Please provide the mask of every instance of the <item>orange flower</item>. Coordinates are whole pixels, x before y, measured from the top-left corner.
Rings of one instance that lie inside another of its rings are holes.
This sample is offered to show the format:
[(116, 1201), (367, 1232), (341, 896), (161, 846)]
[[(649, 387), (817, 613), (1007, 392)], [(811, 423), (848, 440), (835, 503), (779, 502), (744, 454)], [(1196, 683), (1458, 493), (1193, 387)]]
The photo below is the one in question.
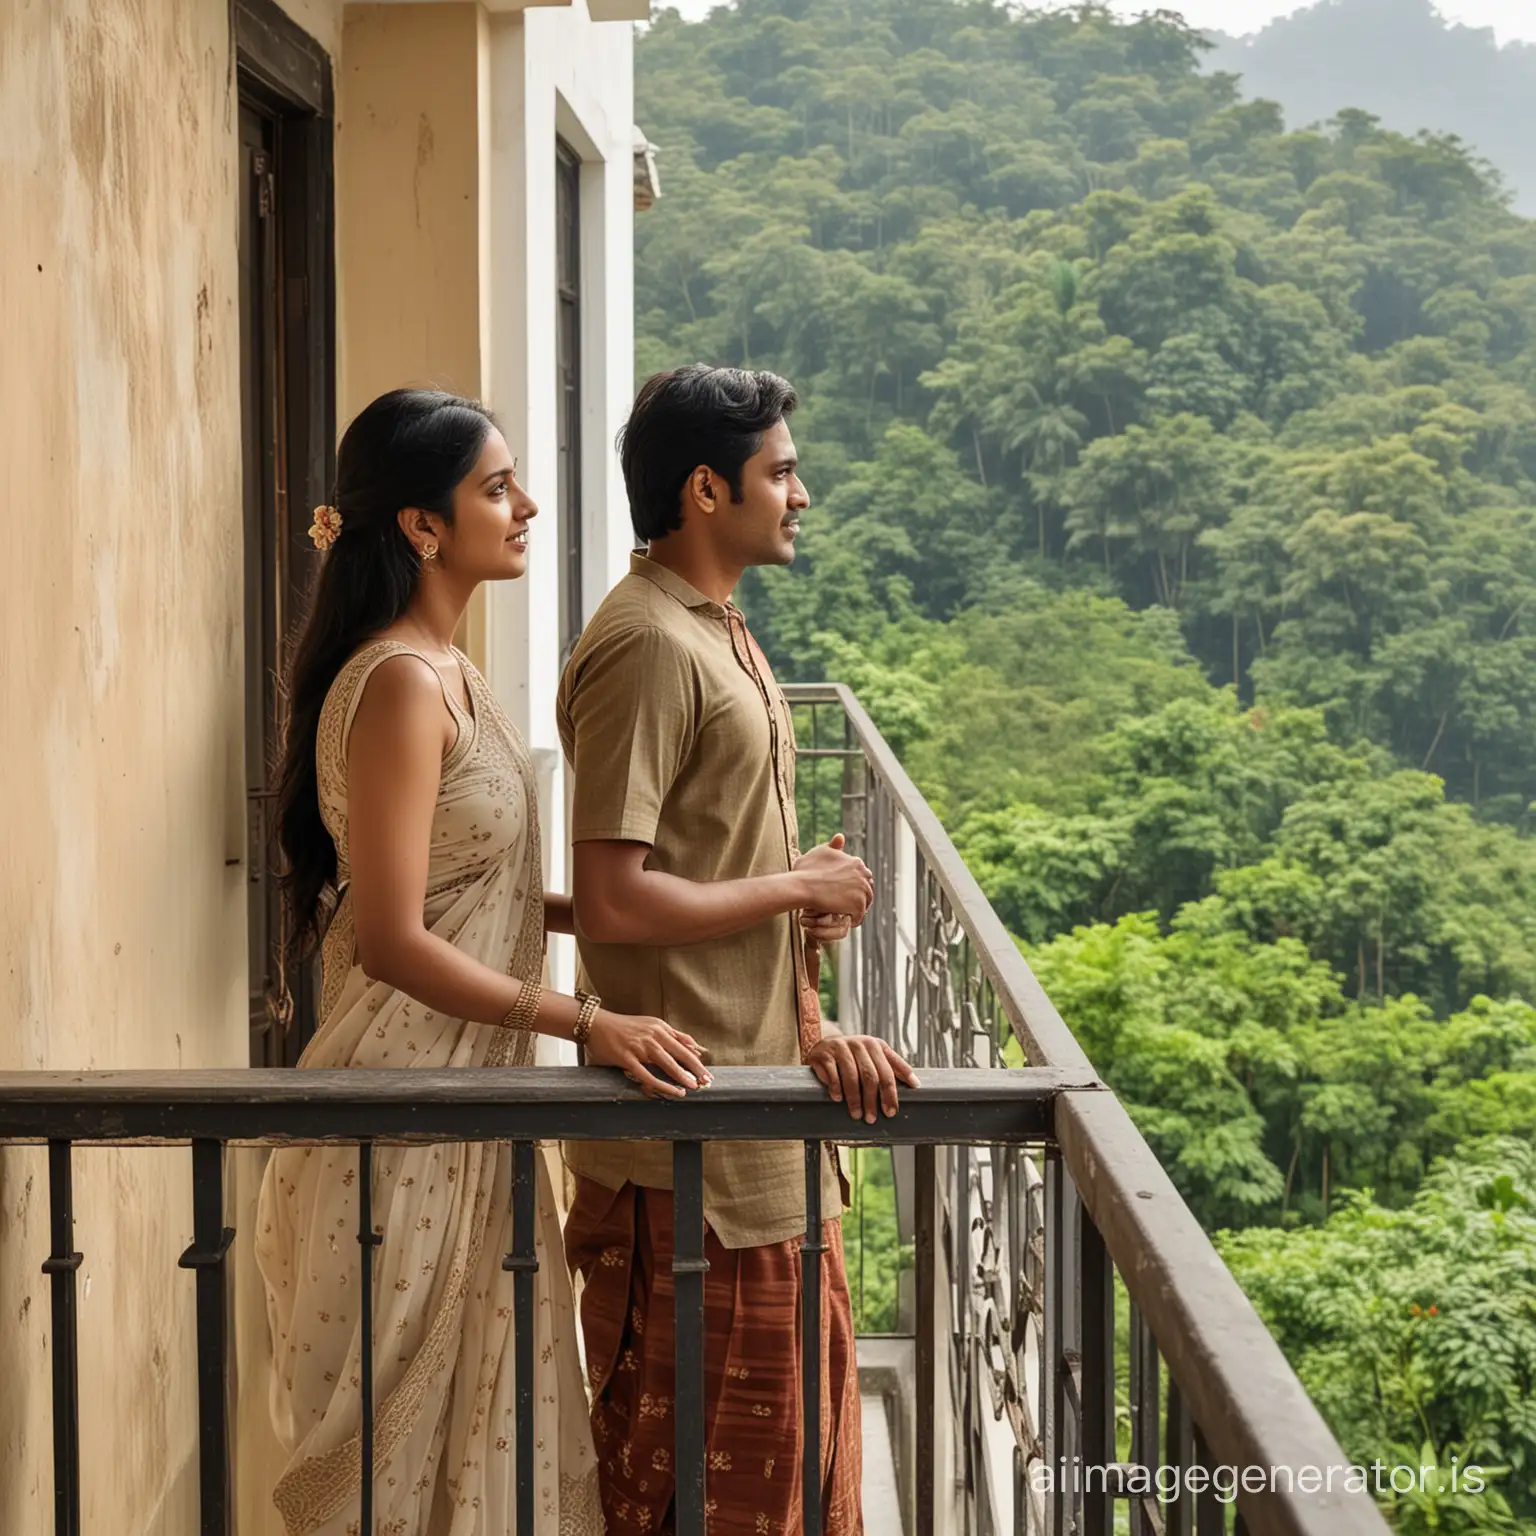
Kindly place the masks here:
[(342, 528), (342, 519), (337, 508), (327, 505), (321, 505), (314, 508), (309, 536), (317, 549), (323, 551), (327, 550), (334, 544)]

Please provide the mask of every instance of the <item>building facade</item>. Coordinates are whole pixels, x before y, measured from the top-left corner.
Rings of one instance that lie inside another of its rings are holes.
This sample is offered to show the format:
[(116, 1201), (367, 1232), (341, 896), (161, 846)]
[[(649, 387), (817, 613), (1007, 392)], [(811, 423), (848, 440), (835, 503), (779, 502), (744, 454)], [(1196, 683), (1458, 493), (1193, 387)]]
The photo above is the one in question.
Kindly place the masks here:
[[(632, 124), (631, 34), (646, 0), (341, 5), (338, 0), (9, 0), (0, 7), (0, 399), (1, 465), (14, 591), (0, 607), (0, 778), (9, 812), (0, 895), (0, 1069), (225, 1067), (292, 1062), (312, 1021), (312, 981), (280, 964), (282, 926), (269, 854), (270, 769), (281, 730), (281, 662), (310, 577), (309, 509), (328, 497), (336, 434), (369, 398), (400, 383), (430, 383), (484, 398), (498, 413), (540, 509), (529, 578), (482, 594), (462, 638), (539, 758), (545, 826), (563, 826), (564, 794), (552, 712), (560, 662), (583, 618), (621, 571), (631, 542), (612, 442), (632, 392), (632, 215), (654, 192), (645, 141)], [(84, 1528), (171, 1535), (196, 1528), (193, 1278), (175, 1263), (190, 1235), (191, 1190), (185, 1153), (89, 1151), (76, 1158)], [(52, 1524), (46, 1168), (41, 1148), (0, 1152), (0, 1504), (0, 1531), (41, 1532)], [(275, 1530), (260, 1485), (264, 1407), (240, 1372), (242, 1532)], [(236, 1226), (255, 1193), (250, 1168), (233, 1170)], [(565, 888), (563, 838), (547, 837), (550, 885)], [(556, 980), (568, 978), (571, 954), (555, 949)]]

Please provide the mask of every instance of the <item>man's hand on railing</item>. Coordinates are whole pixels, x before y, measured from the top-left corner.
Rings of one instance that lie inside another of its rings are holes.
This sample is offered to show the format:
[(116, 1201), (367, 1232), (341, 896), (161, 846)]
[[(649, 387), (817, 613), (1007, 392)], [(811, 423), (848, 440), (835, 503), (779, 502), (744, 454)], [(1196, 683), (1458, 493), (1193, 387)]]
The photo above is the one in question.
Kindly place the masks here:
[(879, 1108), (889, 1117), (896, 1114), (899, 1100), (898, 1083), (914, 1089), (920, 1086), (915, 1070), (891, 1047), (878, 1037), (863, 1035), (827, 1035), (808, 1052), (806, 1062), (827, 1089), (833, 1101), (846, 1103), (852, 1118), (875, 1124)]
[(806, 936), (822, 944), (839, 942), (849, 937), (854, 922), (848, 915), (823, 912), (805, 911), (801, 913), (801, 924)]
[(874, 893), (873, 875), (863, 861), (845, 852), (845, 836), (839, 832), (827, 842), (810, 849), (795, 860), (794, 871), (806, 881), (806, 897), (802, 906), (809, 913), (843, 915), (855, 923), (861, 922), (873, 901)]

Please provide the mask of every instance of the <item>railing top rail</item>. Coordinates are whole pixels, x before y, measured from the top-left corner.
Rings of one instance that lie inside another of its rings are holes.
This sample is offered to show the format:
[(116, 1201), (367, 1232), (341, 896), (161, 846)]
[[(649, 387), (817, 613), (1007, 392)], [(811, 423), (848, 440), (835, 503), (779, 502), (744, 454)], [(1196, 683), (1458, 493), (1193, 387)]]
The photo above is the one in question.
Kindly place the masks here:
[(1037, 1065), (1092, 1072), (1088, 1058), (1040, 985), (934, 813), (853, 693), (844, 684), (790, 684), (783, 689), (790, 704), (838, 704), (844, 711), (867, 763), (883, 782), (910, 827), (926, 865), (940, 885), (970, 937), (980, 965), (1018, 1037), (1028, 1060)]
[[(1069, 1175), (1205, 1435), (1209, 1464), (1247, 1468), (1273, 1467), (1320, 1477), (1326, 1488), (1292, 1487), (1280, 1476), (1277, 1492), (1242, 1503), (1253, 1536), (1385, 1536), (1386, 1526), (1369, 1496), (1346, 1491), (1346, 1457), (1279, 1348), (1126, 1111), (1111, 1092), (1078, 1092), (1066, 1087), (1055, 1102), (1056, 1142)], [(840, 684), (786, 687), (792, 705), (832, 705), (843, 711), (863, 759), (908, 825), (922, 858), (970, 940), (972, 950), (1030, 1061), (1092, 1075), (1087, 1058), (1043, 990), (933, 812), (857, 700)]]
[(0, 1142), (91, 1141), (416, 1141), (599, 1139), (652, 1140), (802, 1140), (894, 1144), (1048, 1141), (1053, 1136), (1053, 1103), (1063, 1088), (1098, 1089), (1094, 1075), (1041, 1067), (982, 1073), (969, 1069), (925, 1069), (921, 1089), (903, 1089), (898, 1114), (867, 1125), (833, 1102), (809, 1068), (718, 1068), (711, 1086), (674, 1101), (649, 1099), (615, 1068), (545, 1067), (528, 1069), (432, 1070), (309, 1070), (273, 1069), (0, 1073)]

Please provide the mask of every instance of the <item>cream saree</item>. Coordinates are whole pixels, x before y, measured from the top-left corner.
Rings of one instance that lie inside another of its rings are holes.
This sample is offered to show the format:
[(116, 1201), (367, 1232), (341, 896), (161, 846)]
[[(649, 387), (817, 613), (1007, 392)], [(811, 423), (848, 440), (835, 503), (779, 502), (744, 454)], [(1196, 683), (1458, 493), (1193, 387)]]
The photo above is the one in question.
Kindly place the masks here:
[[(374, 1153), (374, 1298), (376, 1531), (391, 1536), (510, 1536), (515, 1529), (512, 1278), (500, 1265), (510, 1246), (511, 1153), (507, 1144), (381, 1147)], [(270, 1408), (288, 1462), (272, 1494), (289, 1536), (346, 1536), (359, 1530), (361, 1397), (356, 1150), (281, 1148), (267, 1163), (258, 1203), (255, 1250), (266, 1293), (272, 1356)], [(459, 733), (445, 760), (433, 824), (425, 918), (430, 929), (476, 959), (524, 979), (540, 979), (544, 944), (542, 879), (535, 781), (528, 753), (483, 680), (462, 655), (471, 711), (444, 691)], [(360, 651), (335, 679), (322, 713), (316, 748), (322, 815), (337, 847), (342, 900), (324, 940), (321, 1026), (301, 1059), (301, 1067), (434, 1068), (532, 1065), (534, 1037), (449, 1019), (366, 977), (355, 963), (347, 868), (346, 750), (351, 724), (368, 677), (383, 660), (411, 648), (381, 641)], [(603, 1531), (569, 1281), (548, 1161), (540, 1154), (537, 1167), (535, 1456), (537, 1536), (600, 1536)]]

